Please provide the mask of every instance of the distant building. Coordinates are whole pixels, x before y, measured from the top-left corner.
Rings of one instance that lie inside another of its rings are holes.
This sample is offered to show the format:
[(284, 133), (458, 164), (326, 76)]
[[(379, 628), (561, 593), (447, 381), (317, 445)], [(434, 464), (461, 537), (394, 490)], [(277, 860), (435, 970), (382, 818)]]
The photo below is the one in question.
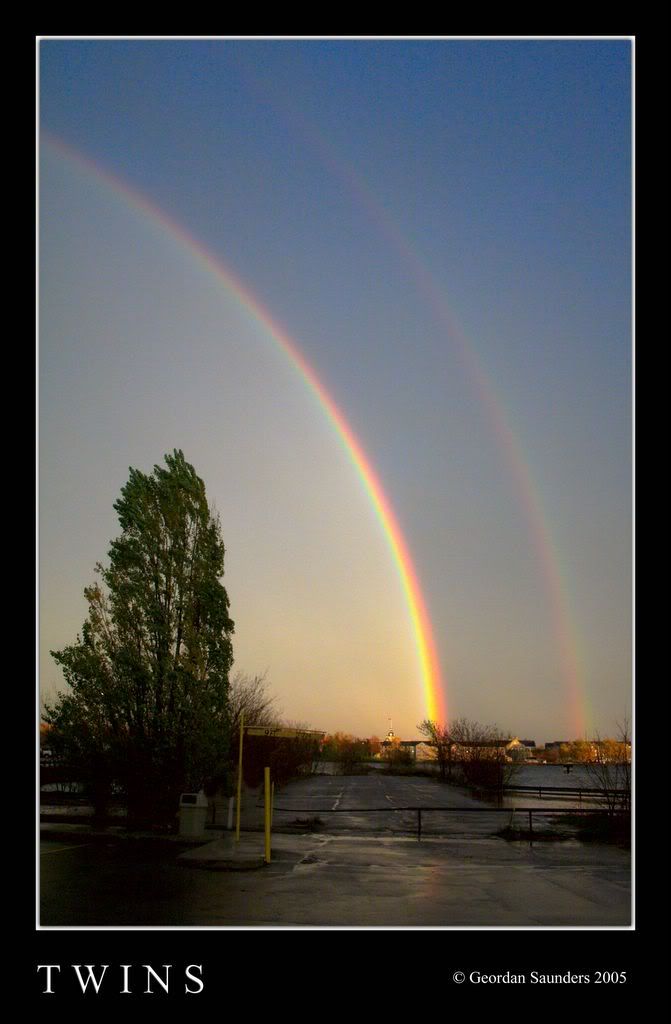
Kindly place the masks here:
[(381, 741), (380, 746), (385, 749), (391, 746), (410, 750), (414, 760), (417, 760), (417, 747), (423, 744), (423, 740), (400, 740), (391, 729), (383, 741)]
[(531, 756), (531, 752), (529, 748), (529, 741), (524, 741), (516, 737), (506, 742), (505, 751), (506, 758), (514, 761), (523, 761), (527, 759)]

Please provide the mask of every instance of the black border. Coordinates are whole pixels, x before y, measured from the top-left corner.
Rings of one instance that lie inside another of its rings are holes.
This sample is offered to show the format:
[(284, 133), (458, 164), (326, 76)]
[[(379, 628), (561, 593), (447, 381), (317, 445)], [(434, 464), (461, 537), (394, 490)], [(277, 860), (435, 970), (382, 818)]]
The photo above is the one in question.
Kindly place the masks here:
[[(8, 990), (29, 991), (41, 1009), (95, 1010), (105, 1003), (120, 1007), (182, 1007), (233, 1012), (239, 991), (247, 1013), (257, 1013), (265, 1003), (270, 1012), (297, 1001), (304, 1011), (320, 1012), (323, 1004), (329, 1009), (331, 991), (349, 995), (345, 1012), (360, 1012), (366, 1007), (384, 1015), (414, 1006), (414, 1012), (435, 1014), (437, 993), (449, 1014), (454, 994), (473, 999), (475, 986), (454, 984), (453, 971), (490, 973), (540, 971), (550, 974), (627, 971), (628, 983), (653, 988), (664, 983), (652, 901), (645, 899), (645, 887), (666, 876), (660, 849), (648, 843), (649, 797), (640, 783), (657, 760), (648, 742), (657, 733), (647, 721), (641, 693), (644, 683), (637, 671), (635, 748), (636, 764), (635, 929), (488, 930), (482, 931), (316, 929), (280, 930), (115, 930), (35, 929), (34, 844), (19, 856), (28, 866), (28, 900), (22, 900), (19, 914), (20, 958), (18, 976), (8, 983)], [(642, 223), (658, 223), (664, 189), (662, 183), (660, 116), (664, 59), (650, 38), (631, 31), (570, 32), (555, 29), (537, 35), (616, 35), (635, 39), (636, 127), (636, 236), (640, 237)], [(186, 964), (202, 964), (205, 987), (201, 994), (188, 996), (176, 985), (168, 996), (83, 995), (65, 965), (90, 962), (116, 964), (127, 963), (173, 964), (176, 978), (181, 978)], [(639, 412), (650, 394), (642, 389), (640, 352), (648, 349), (642, 326), (651, 307), (662, 314), (653, 329), (657, 341), (667, 324), (660, 304), (661, 273), (649, 278), (643, 245), (637, 245), (635, 293), (637, 314), (636, 403)], [(521, 988), (503, 984), (476, 988), (478, 992), (515, 993), (516, 998), (499, 1005), (499, 1012), (543, 1013), (568, 999), (580, 1013), (586, 987), (551, 985)], [(24, 91), (31, 111), (21, 124), (26, 132), (24, 150), (35, 159), (36, 43), (42, 32), (30, 36), (29, 84)], [(28, 774), (35, 794), (35, 688), (25, 687), (32, 705), (21, 711), (32, 732), (25, 746), (31, 759)], [(44, 975), (36, 966), (47, 963), (64, 964), (56, 996), (43, 995)], [(325, 35), (400, 35), (435, 34), (422, 29), (407, 33), (356, 29), (341, 33), (330, 30)], [(621, 987), (613, 986), (598, 993), (600, 1004), (625, 997)], [(645, 125), (655, 123), (655, 158), (645, 167), (644, 155), (653, 156)], [(637, 414), (637, 477), (642, 476), (639, 418)], [(26, 802), (30, 819), (29, 834), (35, 839), (35, 816), (32, 800)], [(450, 25), (441, 35), (479, 35), (477, 31), (459, 33)], [(660, 678), (666, 659), (661, 658), (655, 668), (655, 682)], [(35, 218), (28, 220), (34, 253)], [(34, 430), (35, 392), (29, 408)], [(262, 35), (291, 35), (285, 28)], [(639, 512), (636, 540), (643, 535)], [(516, 35), (510, 28), (492, 35)], [(228, 29), (223, 34), (256, 34)], [(320, 34), (303, 29), (294, 35)], [(28, 174), (29, 187), (34, 188), (34, 175)], [(33, 356), (31, 386), (35, 378), (35, 360)], [(105, 30), (96, 34), (122, 34)]]

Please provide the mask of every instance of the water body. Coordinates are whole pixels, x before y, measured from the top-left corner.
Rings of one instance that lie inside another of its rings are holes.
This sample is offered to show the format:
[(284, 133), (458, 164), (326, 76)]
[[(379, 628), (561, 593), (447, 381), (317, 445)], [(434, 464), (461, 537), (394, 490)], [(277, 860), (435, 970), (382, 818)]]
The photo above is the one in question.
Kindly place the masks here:
[[(513, 769), (511, 784), (527, 786), (558, 787), (569, 789), (588, 788), (599, 788), (599, 782), (594, 773), (585, 765), (573, 764), (568, 772), (565, 765), (520, 764), (507, 766)], [(316, 762), (313, 768), (314, 774), (337, 775), (342, 773), (342, 766), (336, 762)], [(622, 770), (617, 766), (611, 766), (609, 773), (609, 782), (612, 788), (623, 788)], [(437, 762), (417, 762), (417, 769), (439, 772)], [(385, 762), (369, 762), (366, 767), (386, 771)]]
[[(583, 765), (573, 765), (567, 773), (565, 765), (522, 765), (516, 769), (511, 784), (530, 786), (573, 788), (599, 788), (599, 782), (593, 771)], [(619, 766), (613, 765), (608, 768), (608, 776), (610, 785), (614, 788), (621, 788), (623, 784), (622, 771)]]

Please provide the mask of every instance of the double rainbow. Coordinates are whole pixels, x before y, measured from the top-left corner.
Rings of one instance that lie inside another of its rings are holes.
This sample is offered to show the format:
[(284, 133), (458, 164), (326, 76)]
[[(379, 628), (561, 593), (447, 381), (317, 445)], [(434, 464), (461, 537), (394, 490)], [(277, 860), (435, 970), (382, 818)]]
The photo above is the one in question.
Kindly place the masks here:
[(561, 568), (562, 562), (540, 494), (534, 482), (521, 440), (510, 425), (503, 401), (499, 398), (474, 345), (459, 327), (445, 294), (425, 260), (411, 243), (360, 172), (338, 154), (326, 134), (312, 123), (278, 92), (269, 93), (249, 65), (243, 68), (246, 84), (281, 116), (289, 130), (301, 137), (334, 178), (339, 179), (400, 260), (439, 324), (447, 331), (451, 343), (492, 430), (526, 522), (544, 587), (559, 658), (569, 720), (575, 736), (586, 736), (589, 711), (585, 681), (586, 676), (577, 627), (571, 612), (567, 582)]

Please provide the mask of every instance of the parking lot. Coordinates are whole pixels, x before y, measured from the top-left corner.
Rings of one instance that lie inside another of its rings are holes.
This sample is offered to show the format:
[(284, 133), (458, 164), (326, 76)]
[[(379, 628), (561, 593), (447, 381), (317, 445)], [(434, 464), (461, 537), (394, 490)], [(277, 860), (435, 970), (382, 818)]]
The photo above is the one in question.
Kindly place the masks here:
[[(577, 841), (509, 842), (494, 835), (503, 816), (468, 812), (465, 808), (484, 805), (460, 791), (431, 780), (372, 775), (313, 777), (292, 783), (276, 794), (271, 864), (252, 871), (191, 870), (178, 862), (178, 844), (117, 838), (88, 839), (84, 830), (53, 840), (42, 834), (40, 866), (40, 926), (45, 927), (82, 926), (227, 927), (535, 927), (629, 926), (631, 922), (630, 855), (625, 849)], [(241, 844), (262, 856), (261, 805), (248, 799)], [(421, 843), (416, 840), (416, 814), (397, 807), (431, 806)], [(440, 808), (464, 808), (462, 815), (453, 810), (440, 815)]]

